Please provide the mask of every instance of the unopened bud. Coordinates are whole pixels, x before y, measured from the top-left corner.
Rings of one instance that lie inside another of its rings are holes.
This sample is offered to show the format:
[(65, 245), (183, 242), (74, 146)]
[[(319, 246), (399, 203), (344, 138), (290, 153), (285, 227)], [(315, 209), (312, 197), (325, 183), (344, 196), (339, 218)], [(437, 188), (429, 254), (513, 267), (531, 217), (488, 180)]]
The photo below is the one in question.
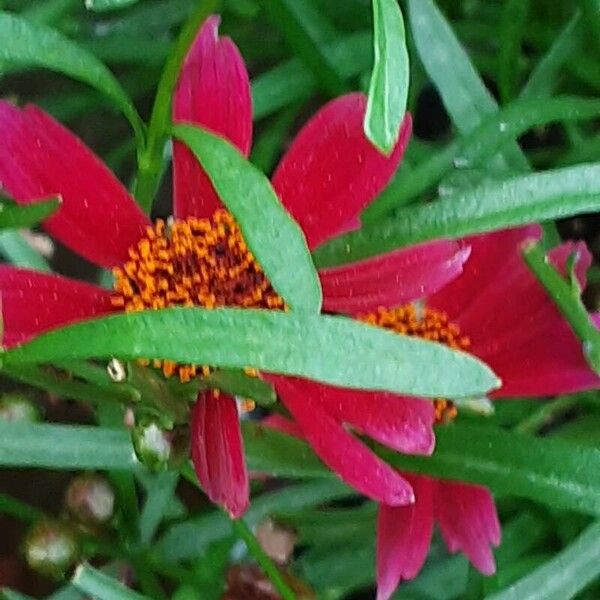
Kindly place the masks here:
[(24, 542), (24, 551), (27, 562), (31, 569), (41, 574), (56, 578), (64, 576), (67, 572), (77, 561), (79, 557), (79, 544), (76, 534), (70, 526), (62, 522), (51, 520), (43, 520), (34, 525), (27, 535)]
[(94, 474), (85, 474), (77, 477), (72, 480), (65, 495), (65, 506), (70, 516), (83, 525), (93, 526), (106, 524), (113, 517), (115, 497), (114, 490), (104, 477)]
[(0, 421), (15, 422), (36, 422), (40, 420), (40, 412), (37, 406), (31, 399), (24, 395), (16, 393), (9, 393), (0, 397)]
[(132, 434), (132, 440), (136, 454), (141, 463), (145, 465), (149, 470), (155, 471), (166, 470), (172, 453), (172, 448), (170, 432), (165, 430), (156, 422), (145, 420), (134, 427)]

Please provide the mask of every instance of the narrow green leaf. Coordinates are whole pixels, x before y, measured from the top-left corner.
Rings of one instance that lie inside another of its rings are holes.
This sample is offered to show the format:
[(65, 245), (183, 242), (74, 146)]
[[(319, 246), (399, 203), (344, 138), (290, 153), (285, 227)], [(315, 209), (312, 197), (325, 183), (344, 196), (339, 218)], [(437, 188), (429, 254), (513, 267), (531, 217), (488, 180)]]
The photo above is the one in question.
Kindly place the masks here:
[(365, 133), (372, 143), (385, 154), (391, 154), (399, 135), (400, 127), (406, 109), (409, 81), (409, 59), (406, 44), (404, 22), (397, 0), (373, 0), (374, 30), (374, 65), (369, 87), (368, 100), (364, 124)]
[(561, 96), (553, 98), (549, 98), (542, 103), (535, 99), (528, 98), (516, 100), (496, 113), (489, 116), (468, 134), (456, 139), (441, 151), (434, 153), (405, 174), (403, 169), (382, 195), (365, 210), (362, 216), (363, 222), (371, 222), (430, 189), (451, 171), (473, 167), (483, 163), (492, 156), (507, 142), (518, 137), (533, 128), (540, 127), (559, 121), (569, 122), (596, 118), (600, 117), (600, 101), (581, 97)]
[(9, 230), (0, 232), (0, 255), (10, 263), (16, 266), (25, 267), (44, 272), (51, 272), (51, 268), (47, 261), (25, 240), (20, 232)]
[(118, 581), (86, 564), (82, 564), (76, 570), (71, 582), (76, 588), (98, 600), (151, 600), (146, 596), (144, 596), (128, 588)]
[(248, 468), (254, 472), (262, 473), (275, 477), (299, 479), (312, 478), (334, 477), (334, 474), (325, 467), (308, 445), (301, 440), (251, 422), (244, 422), (242, 426), (243, 430)]
[(537, 98), (550, 96), (553, 90), (557, 87), (559, 70), (582, 48), (585, 37), (583, 19), (580, 11), (576, 11), (564, 28), (554, 41), (550, 48), (533, 70), (520, 94), (520, 98)]
[(508, 494), (529, 498), (541, 503), (594, 515), (600, 515), (600, 450), (566, 443), (559, 440), (541, 439), (496, 429), (487, 426), (457, 425), (439, 428), (436, 432), (437, 443), (434, 455), (427, 458), (407, 456), (383, 450), (379, 453), (393, 465), (404, 470), (425, 473), (438, 477), (482, 484), (503, 495)]
[(22, 206), (10, 201), (6, 201), (0, 197), (0, 229), (30, 228), (35, 226), (55, 212), (60, 204), (60, 198), (54, 198)]
[(6, 494), (0, 493), (0, 514), (9, 515), (28, 523), (33, 523), (42, 519), (44, 515), (42, 511)]
[(0, 38), (2, 42), (0, 49), (0, 72), (3, 65), (15, 63), (20, 66), (31, 66), (47, 68), (62, 73), (87, 84), (109, 97), (128, 119), (134, 129), (139, 144), (143, 144), (144, 126), (130, 99), (119, 83), (109, 70), (91, 54), (54, 30), (43, 25), (31, 23), (17, 16), (0, 11)]
[[(279, 65), (255, 78), (252, 83), (253, 112), (255, 120), (263, 118), (290, 104), (305, 101), (318, 91), (318, 83), (311, 70), (302, 63), (299, 59), (295, 58)], [(371, 32), (361, 31), (333, 40), (323, 46), (323, 52), (329, 56), (332, 63), (344, 78), (348, 79), (368, 70), (370, 66), (369, 52), (372, 45), (372, 37)]]
[(168, 137), (168, 132), (171, 122), (171, 112), (172, 98), (185, 57), (194, 40), (199, 29), (203, 22), (215, 9), (218, 0), (201, 0), (183, 26), (175, 43), (172, 48), (159, 80), (148, 128), (146, 145), (138, 160), (138, 172), (135, 182), (134, 195), (143, 210), (149, 214), (162, 172), (162, 159), (164, 147)]
[(500, 18), (500, 26), (498, 62), (498, 83), (502, 99), (505, 104), (513, 97), (518, 79), (518, 65), (521, 52), (521, 47), (529, 9), (529, 0), (504, 0), (503, 6)]
[(440, 238), (457, 238), (467, 235), (523, 225), (529, 223), (550, 220), (600, 210), (600, 162), (516, 177), (492, 183), (421, 206), (399, 209), (393, 217), (374, 224), (365, 225), (362, 230), (341, 236), (316, 250), (313, 254), (316, 264), (320, 268), (359, 260), (408, 245)]
[(600, 332), (596, 327), (589, 315), (581, 297), (581, 291), (576, 283), (566, 281), (550, 263), (539, 244), (532, 244), (523, 250), (523, 255), (526, 263), (532, 272), (545, 289), (560, 311), (569, 323), (574, 333), (582, 341), (584, 353), (591, 367), (600, 375)]
[(75, 426), (40, 424), (20, 424), (0, 422), (0, 466), (5, 467), (31, 467), (64, 470), (106, 469), (133, 470), (139, 467), (127, 432), (123, 430), (85, 426)]
[(30, 596), (25, 595), (7, 588), (2, 588), (0, 591), (0, 597), (3, 600), (32, 600), (34, 599)]
[[(432, 0), (409, 0), (409, 17), (414, 41), (426, 71), (440, 93), (443, 102), (454, 124), (461, 133), (467, 133), (479, 124), (488, 115), (497, 111), (497, 104), (479, 76), (465, 51), (459, 42), (447, 21)], [(503, 148), (501, 164), (508, 165), (524, 170), (528, 168), (527, 161), (515, 141)]]
[(474, 357), (433, 342), (400, 335), (347, 318), (336, 316), (318, 316), (252, 309), (228, 309), (172, 308), (114, 315), (71, 325), (42, 335), (28, 343), (5, 352), (1, 360), (7, 365), (50, 362), (66, 358), (119, 357), (123, 359), (147, 358), (172, 360), (179, 363), (235, 368), (253, 367), (264, 371), (304, 377), (344, 387), (376, 389), (428, 397), (465, 397), (483, 394), (500, 384), (489, 368)]
[(270, 406), (276, 402), (277, 397), (273, 387), (263, 380), (257, 377), (252, 377), (248, 375), (241, 370), (227, 369), (219, 369), (212, 372), (207, 376), (202, 378), (201, 385), (217, 389), (232, 395), (253, 400), (262, 406)]
[(212, 182), (219, 196), (238, 222), (246, 242), (275, 289), (293, 309), (317, 313), (321, 310), (322, 295), (319, 280), (303, 232), (282, 205), (266, 176), (244, 158), (242, 154), (229, 142), (205, 130), (188, 125), (178, 125), (173, 128), (174, 135), (188, 146), (202, 165)]
[(1, 373), (12, 379), (38, 388), (66, 399), (70, 399), (93, 403), (104, 402), (112, 403), (117, 402), (129, 402), (136, 401), (140, 398), (135, 391), (116, 384), (109, 386), (100, 386), (74, 380), (67, 379), (55, 372), (50, 368), (32, 365), (16, 365), (2, 369)]
[(332, 96), (340, 95), (345, 89), (345, 85), (330, 58), (324, 53), (320, 44), (323, 38), (323, 31), (328, 32), (329, 27), (323, 24), (323, 17), (316, 9), (306, 2), (298, 2), (294, 0), (260, 0), (261, 5), (274, 24), (282, 33), (287, 43), (294, 52), (310, 70), (317, 81), (325, 92)]
[[(600, 449), (571, 444), (555, 439), (540, 439), (484, 426), (455, 424), (436, 429), (436, 452), (430, 457), (419, 457), (400, 454), (378, 445), (374, 448), (378, 454), (392, 465), (404, 471), (421, 473), (441, 478), (482, 484), (503, 495), (509, 494), (534, 500), (541, 503), (594, 515), (600, 515)], [(244, 423), (245, 447), (249, 464), (262, 468), (270, 468), (260, 455), (270, 443), (279, 450), (279, 457), (274, 463), (273, 473), (281, 476), (304, 475), (293, 456), (294, 452), (302, 452), (299, 445), (305, 442), (256, 424)], [(326, 468), (318, 469), (316, 464), (309, 470), (313, 477), (330, 478), (331, 474)]]
[(104, 12), (108, 11), (115, 10), (127, 7), (138, 2), (140, 0), (85, 0), (85, 7), (89, 10), (96, 12)]
[[(156, 548), (156, 553), (159, 558), (169, 563), (186, 560), (202, 555), (210, 544), (231, 534), (230, 520), (220, 511), (212, 512), (172, 526), (161, 539)], [(268, 516), (280, 512), (290, 512), (300, 510), (334, 500), (350, 496), (354, 493), (337, 479), (326, 481), (313, 481), (289, 486), (281, 490), (264, 494), (254, 499), (244, 518), (251, 526), (257, 525)]]
[(486, 600), (568, 600), (574, 597), (589, 584), (595, 580), (600, 574), (600, 520), (591, 525), (571, 544), (552, 559), (512, 585), (507, 589), (486, 597)]
[(149, 483), (147, 490), (147, 497), (140, 518), (140, 540), (142, 544), (147, 545), (151, 542), (160, 524), (164, 517), (169, 502), (173, 499), (176, 487), (179, 480), (179, 472), (167, 471), (153, 476)]

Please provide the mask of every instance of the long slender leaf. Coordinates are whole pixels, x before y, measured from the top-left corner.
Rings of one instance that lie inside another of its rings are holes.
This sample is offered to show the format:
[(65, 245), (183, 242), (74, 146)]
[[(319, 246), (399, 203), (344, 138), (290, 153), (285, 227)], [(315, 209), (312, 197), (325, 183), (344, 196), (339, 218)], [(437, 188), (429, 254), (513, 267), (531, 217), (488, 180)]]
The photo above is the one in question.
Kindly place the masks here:
[(486, 597), (486, 600), (568, 600), (574, 597), (590, 583), (594, 581), (600, 574), (600, 522), (598, 521), (591, 525), (571, 544), (555, 557), (509, 587), (507, 589)]
[(536, 66), (522, 90), (520, 96), (529, 98), (549, 96), (557, 84), (558, 71), (580, 50), (584, 41), (584, 28), (583, 19), (580, 11), (576, 11), (540, 62)]
[(131, 444), (130, 436), (123, 430), (85, 426), (75, 426), (40, 424), (20, 424), (0, 422), (0, 465), (4, 467), (33, 467), (64, 470), (101, 469), (133, 470), (139, 467)]
[(129, 6), (139, 1), (140, 0), (85, 0), (85, 5), (87, 9), (96, 12), (102, 12), (106, 11), (115, 10)]
[(81, 81), (97, 89), (111, 99), (127, 118), (135, 131), (138, 142), (142, 145), (144, 135), (142, 122), (130, 99), (119, 83), (109, 70), (91, 54), (54, 30), (43, 25), (31, 23), (15, 15), (0, 12), (0, 38), (2, 42), (0, 49), (0, 72), (3, 65), (15, 63), (21, 67), (30, 66), (47, 68), (64, 74)]
[(185, 142), (203, 166), (221, 199), (236, 219), (248, 245), (274, 287), (292, 309), (317, 313), (321, 310), (322, 295), (319, 280), (302, 231), (282, 205), (266, 176), (244, 158), (234, 146), (225, 140), (205, 130), (187, 125), (178, 125), (173, 128), (174, 136)]
[(543, 251), (538, 244), (533, 244), (523, 250), (525, 262), (552, 299), (560, 311), (569, 323), (573, 331), (582, 342), (583, 350), (589, 365), (600, 375), (600, 332), (588, 314), (581, 297), (581, 291), (577, 283), (569, 282), (562, 277), (550, 263)]
[(359, 260), (404, 246), (439, 238), (457, 238), (471, 234), (518, 226), (528, 223), (550, 220), (600, 210), (600, 162), (517, 177), (479, 187), (467, 192), (446, 197), (430, 204), (398, 210), (393, 217), (379, 223), (366, 225), (362, 230), (341, 236), (316, 250), (313, 254), (316, 263), (319, 268)]
[(428, 159), (420, 163), (413, 169), (406, 172), (402, 170), (386, 191), (365, 210), (362, 216), (363, 222), (371, 222), (431, 188), (453, 169), (463, 169), (479, 165), (501, 148), (503, 144), (520, 136), (531, 129), (559, 121), (567, 122), (597, 118), (600, 114), (600, 100), (567, 96), (560, 96), (548, 99), (542, 103), (535, 99), (526, 98), (517, 100), (486, 119), (468, 134), (456, 139), (443, 150), (435, 153)]
[(118, 581), (86, 564), (82, 564), (76, 570), (71, 582), (76, 588), (98, 600), (151, 600), (146, 596), (144, 596), (128, 588)]
[[(482, 426), (456, 424), (438, 428), (436, 432), (437, 441), (435, 453), (430, 457), (418, 457), (399, 454), (377, 445), (376, 450), (386, 461), (404, 471), (422, 473), (441, 478), (482, 484), (501, 494), (511, 494), (554, 506), (594, 515), (600, 515), (600, 449), (570, 444), (559, 440), (541, 439)], [(248, 463), (263, 468), (269, 468), (261, 455), (267, 445), (271, 445), (271, 453), (278, 451), (280, 458), (275, 463), (274, 474), (286, 476), (286, 461), (304, 442), (253, 423), (244, 423), (245, 445)], [(310, 467), (312, 476), (332, 477), (325, 468), (319, 471)], [(291, 458), (288, 474), (301, 474), (295, 460)]]
[[(335, 479), (328, 481), (313, 481), (289, 486), (281, 490), (264, 494), (254, 499), (244, 518), (249, 525), (256, 525), (270, 515), (280, 512), (290, 512), (300, 510), (333, 500), (351, 496), (353, 491)], [(202, 554), (211, 543), (230, 535), (231, 529), (230, 521), (223, 513), (214, 511), (210, 513), (173, 526), (167, 532), (161, 539), (156, 548), (156, 553), (159, 558), (168, 562), (187, 560)]]
[(140, 537), (142, 544), (149, 544), (164, 517), (164, 514), (168, 504), (172, 500), (179, 478), (179, 473), (171, 471), (156, 474), (151, 480), (147, 490), (147, 498), (140, 519)]
[(333, 96), (338, 95), (344, 91), (345, 87), (344, 83), (329, 57), (322, 49), (320, 43), (323, 38), (323, 30), (327, 31), (328, 27), (322, 23), (323, 16), (306, 2), (298, 2), (294, 0), (261, 0), (261, 5), (267, 13), (275, 26), (279, 29), (294, 52), (307, 66), (324, 91)]
[[(497, 111), (497, 104), (477, 73), (467, 54), (458, 41), (450, 26), (432, 0), (409, 0), (409, 15), (413, 37), (422, 62), (429, 76), (437, 88), (452, 120), (460, 133), (467, 133), (479, 124), (488, 115)], [(501, 164), (527, 170), (527, 161), (515, 141), (503, 148)]]
[(249, 366), (266, 371), (305, 377), (344, 387), (378, 389), (429, 397), (456, 397), (479, 395), (498, 385), (498, 380), (484, 364), (470, 355), (452, 350), (440, 344), (397, 334), (343, 317), (300, 315), (275, 311), (240, 309), (171, 308), (162, 310), (120, 314), (75, 324), (44, 334), (28, 343), (5, 352), (1, 357), (5, 366), (49, 362), (67, 358), (118, 357), (124, 359), (146, 358), (168, 359), (179, 363), (241, 368)]
[(11, 202), (0, 202), (0, 229), (28, 228), (36, 225), (51, 215), (58, 207), (60, 203), (60, 199), (54, 198), (46, 201), (42, 201), (23, 206), (18, 205)]
[[(261, 119), (288, 105), (306, 100), (318, 90), (317, 80), (311, 71), (298, 59), (293, 59), (279, 65), (255, 78), (252, 83), (252, 90), (254, 119)], [(369, 52), (372, 45), (372, 33), (361, 31), (335, 40), (325, 45), (323, 50), (330, 58), (332, 63), (345, 79), (355, 76), (368, 70), (370, 66)]]
[(504, 0), (500, 21), (500, 39), (498, 59), (498, 82), (503, 102), (507, 102), (513, 97), (518, 75), (518, 64), (529, 8), (529, 0)]
[(373, 0), (374, 28), (374, 65), (371, 77), (364, 125), (366, 134), (373, 144), (385, 154), (391, 153), (399, 136), (401, 122), (405, 112), (408, 95), (409, 77), (409, 58), (406, 46), (404, 22), (397, 0)]

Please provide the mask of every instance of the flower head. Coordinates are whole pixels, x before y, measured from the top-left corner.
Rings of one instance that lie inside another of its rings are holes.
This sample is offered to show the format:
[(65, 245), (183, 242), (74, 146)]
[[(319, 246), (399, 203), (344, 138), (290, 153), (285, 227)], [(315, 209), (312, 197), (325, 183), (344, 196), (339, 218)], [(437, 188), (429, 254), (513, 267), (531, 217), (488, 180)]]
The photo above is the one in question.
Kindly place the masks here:
[[(43, 225), (52, 235), (90, 261), (115, 271), (116, 287), (114, 292), (58, 276), (0, 266), (6, 346), (16, 344), (54, 327), (119, 310), (144, 310), (173, 306), (248, 306), (281, 310), (283, 304), (245, 244), (235, 222), (224, 209), (207, 175), (184, 144), (173, 142), (174, 222), (151, 224), (119, 181), (81, 141), (37, 107), (18, 108), (0, 101), (0, 186), (23, 205), (50, 194), (61, 194), (62, 208)], [(411, 133), (411, 118), (405, 117), (397, 146), (389, 157), (382, 156), (366, 139), (362, 125), (367, 100), (362, 94), (352, 93), (329, 102), (303, 127), (280, 162), (271, 181), (281, 201), (302, 228), (310, 249), (358, 225), (358, 215), (386, 185), (398, 167)], [(310, 440), (325, 461), (375, 499), (397, 506), (413, 500), (411, 488), (404, 478), (378, 458), (342, 426), (349, 415), (376, 439), (389, 439), (393, 446), (416, 452), (431, 451), (433, 414), (429, 404), (415, 400), (400, 407), (391, 396), (359, 394), (338, 414), (316, 398), (296, 410), (285, 393), (287, 407), (298, 416), (314, 404), (319, 430)], [(201, 125), (228, 139), (246, 156), (250, 150), (252, 129), (250, 83), (242, 58), (231, 39), (218, 37), (218, 16), (206, 20), (187, 56), (173, 100), (173, 121)], [(468, 251), (456, 242), (440, 241), (320, 272), (325, 310), (353, 314), (369, 312), (381, 305), (394, 306), (436, 291), (461, 272)], [(248, 506), (249, 489), (236, 403), (228, 394), (203, 393), (196, 399), (191, 422), (192, 456), (200, 482), (209, 496), (237, 518)], [(177, 365), (166, 361), (155, 364), (167, 375), (176, 374), (185, 381), (203, 372), (203, 365)], [(298, 382), (272, 376), (281, 392)]]

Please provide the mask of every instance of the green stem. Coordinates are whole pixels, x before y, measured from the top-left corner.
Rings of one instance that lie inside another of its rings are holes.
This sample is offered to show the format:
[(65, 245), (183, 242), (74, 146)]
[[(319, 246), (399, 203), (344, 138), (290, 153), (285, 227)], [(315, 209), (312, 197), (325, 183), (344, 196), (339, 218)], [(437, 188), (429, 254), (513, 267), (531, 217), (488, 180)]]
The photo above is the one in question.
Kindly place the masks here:
[(36, 508), (24, 503), (21, 501), (5, 494), (0, 494), (0, 514), (6, 514), (26, 522), (29, 523), (33, 523), (40, 520), (44, 517), (44, 514)]
[(143, 210), (150, 212), (152, 201), (157, 189), (162, 165), (162, 156), (168, 130), (170, 126), (171, 99), (177, 82), (182, 64), (201, 24), (216, 8), (219, 0), (200, 0), (198, 7), (192, 14), (184, 25), (163, 69), (158, 85), (147, 134), (147, 142), (144, 150), (139, 157), (139, 167), (135, 185), (134, 194)]
[(515, 427), (515, 431), (519, 433), (534, 434), (538, 432), (544, 427), (549, 424), (557, 417), (565, 413), (578, 404), (578, 398), (575, 396), (565, 396), (553, 401), (545, 404), (539, 409), (531, 415), (522, 421)]
[(296, 600), (296, 596), (283, 579), (281, 573), (262, 548), (254, 535), (246, 523), (241, 519), (231, 521), (234, 531), (245, 543), (249, 551), (256, 560), (281, 596), (283, 600)]
[(522, 251), (526, 264), (547, 292), (559, 310), (567, 320), (576, 336), (582, 341), (584, 353), (589, 365), (595, 372), (600, 374), (600, 333), (590, 318), (582, 301), (579, 287), (575, 282), (564, 279), (550, 263), (539, 244), (531, 244)]

